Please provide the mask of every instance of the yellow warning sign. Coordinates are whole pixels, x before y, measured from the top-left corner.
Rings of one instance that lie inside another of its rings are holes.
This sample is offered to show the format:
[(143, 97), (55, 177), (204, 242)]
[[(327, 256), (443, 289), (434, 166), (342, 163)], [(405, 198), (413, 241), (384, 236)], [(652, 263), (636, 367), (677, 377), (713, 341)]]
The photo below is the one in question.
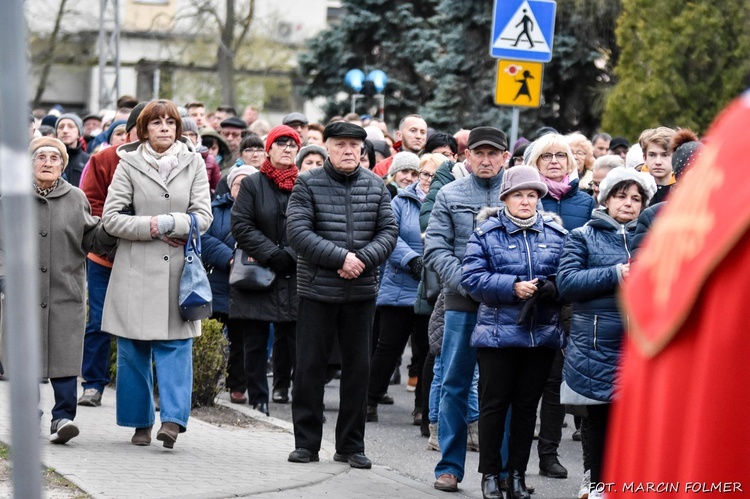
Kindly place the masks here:
[(502, 106), (531, 107), (539, 107), (543, 77), (543, 63), (500, 59), (497, 65), (495, 103)]

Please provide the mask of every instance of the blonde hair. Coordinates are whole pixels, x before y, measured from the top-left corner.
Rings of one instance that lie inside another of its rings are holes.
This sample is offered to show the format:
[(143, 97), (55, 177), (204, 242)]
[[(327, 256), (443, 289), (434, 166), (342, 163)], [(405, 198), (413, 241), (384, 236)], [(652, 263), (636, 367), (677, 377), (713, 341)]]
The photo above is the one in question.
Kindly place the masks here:
[(594, 163), (592, 142), (582, 134), (578, 132), (574, 132), (565, 136), (565, 137), (571, 149), (576, 148), (582, 149), (586, 154), (583, 164), (584, 172), (591, 170)]
[(656, 128), (648, 129), (644, 130), (639, 137), (638, 142), (643, 151), (644, 159), (646, 157), (648, 145), (653, 144), (659, 145), (666, 151), (670, 151), (670, 143), (677, 130), (667, 127), (661, 126)]
[(419, 164), (420, 171), (427, 162), (431, 162), (438, 168), (446, 161), (450, 161), (443, 154), (437, 153), (429, 153), (421, 156)]
[(538, 169), (538, 161), (540, 156), (545, 153), (555, 146), (562, 147), (568, 158), (568, 174), (577, 171), (577, 163), (574, 157), (566, 139), (563, 135), (551, 133), (548, 133), (533, 142), (532, 150), (527, 164), (533, 166)]

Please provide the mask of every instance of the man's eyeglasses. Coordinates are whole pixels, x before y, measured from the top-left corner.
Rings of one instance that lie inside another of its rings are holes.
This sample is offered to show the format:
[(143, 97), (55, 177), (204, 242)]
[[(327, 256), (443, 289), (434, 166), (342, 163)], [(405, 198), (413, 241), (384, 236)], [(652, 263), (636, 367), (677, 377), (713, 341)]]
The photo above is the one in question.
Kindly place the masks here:
[(420, 178), (431, 181), (435, 176), (435, 175), (425, 171), (419, 173)]
[(258, 147), (253, 147), (251, 148), (246, 148), (242, 150), (242, 153), (252, 154), (256, 154), (263, 153), (265, 149)]
[(226, 138), (238, 138), (242, 137), (242, 132), (240, 131), (234, 131), (222, 130), (220, 134)]
[(551, 161), (553, 157), (557, 159), (559, 161), (567, 160), (568, 157), (566, 152), (558, 152), (556, 153), (544, 153), (539, 156), (539, 158), (543, 161), (547, 162)]
[(298, 144), (297, 146), (296, 142), (289, 140), (291, 141), (280, 141), (274, 142), (277, 148), (283, 151), (290, 150), (294, 151), (298, 149)]

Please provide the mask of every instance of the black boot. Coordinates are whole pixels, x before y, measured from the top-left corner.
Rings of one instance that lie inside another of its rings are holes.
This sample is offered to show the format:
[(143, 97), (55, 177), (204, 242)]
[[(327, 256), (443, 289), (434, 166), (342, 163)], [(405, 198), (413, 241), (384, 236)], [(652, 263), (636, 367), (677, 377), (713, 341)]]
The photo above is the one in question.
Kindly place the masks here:
[(481, 487), (482, 489), (483, 499), (503, 499), (503, 494), (500, 488), (500, 483), (499, 476), (495, 474), (483, 474)]
[(525, 476), (523, 473), (516, 471), (508, 471), (507, 485), (508, 499), (531, 499), (525, 483)]

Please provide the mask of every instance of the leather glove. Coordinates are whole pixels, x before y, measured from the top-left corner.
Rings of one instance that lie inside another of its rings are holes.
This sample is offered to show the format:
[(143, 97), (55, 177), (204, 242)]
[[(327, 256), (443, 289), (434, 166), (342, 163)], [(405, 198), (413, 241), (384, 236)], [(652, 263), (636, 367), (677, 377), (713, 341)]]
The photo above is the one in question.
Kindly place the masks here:
[(538, 290), (531, 298), (527, 300), (520, 312), (516, 322), (517, 325), (522, 325), (532, 316), (536, 315), (538, 303), (547, 302), (551, 302), (556, 303), (557, 299), (557, 288), (554, 279), (539, 278), (536, 285)]
[(278, 250), (267, 260), (267, 265), (278, 274), (285, 276), (290, 274), (296, 267), (296, 263), (292, 256), (286, 250)]
[(421, 274), (423, 266), (423, 258), (420, 256), (418, 256), (409, 261), (408, 265), (411, 271), (411, 277), (417, 281), (421, 281)]

